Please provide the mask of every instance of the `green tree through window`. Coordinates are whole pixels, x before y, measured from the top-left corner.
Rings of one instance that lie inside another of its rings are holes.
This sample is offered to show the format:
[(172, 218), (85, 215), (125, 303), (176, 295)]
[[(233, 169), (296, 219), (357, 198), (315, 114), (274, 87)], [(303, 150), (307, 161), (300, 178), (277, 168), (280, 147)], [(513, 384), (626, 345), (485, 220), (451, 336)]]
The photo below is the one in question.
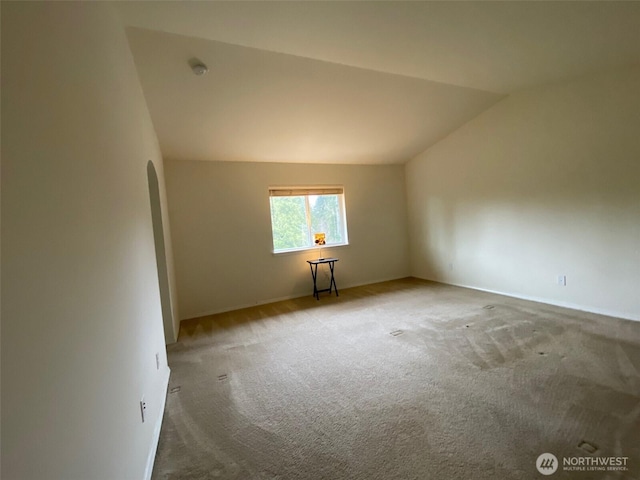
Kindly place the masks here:
[(337, 195), (320, 195), (308, 197), (311, 205), (311, 217), (312, 231), (325, 233), (327, 244), (336, 244), (343, 243), (342, 233), (340, 223), (340, 219), (338, 214), (339, 210), (339, 200)]
[(293, 196), (289, 197), (271, 197), (271, 215), (273, 235), (274, 249), (276, 250), (300, 248), (307, 246), (308, 242), (308, 230), (306, 227), (306, 216), (305, 197), (301, 196)]
[(286, 189), (274, 188), (270, 189), (270, 205), (274, 252), (305, 249), (314, 247), (314, 233), (326, 233), (326, 246), (347, 244), (346, 224), (344, 212), (344, 195), (342, 187), (321, 188), (307, 187)]

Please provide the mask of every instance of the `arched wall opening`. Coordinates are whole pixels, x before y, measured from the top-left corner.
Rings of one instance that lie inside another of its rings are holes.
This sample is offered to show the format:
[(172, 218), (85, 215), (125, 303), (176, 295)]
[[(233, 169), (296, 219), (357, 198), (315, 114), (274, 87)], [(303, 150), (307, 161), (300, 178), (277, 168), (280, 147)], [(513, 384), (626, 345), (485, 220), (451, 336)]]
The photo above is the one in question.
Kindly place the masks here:
[(153, 229), (155, 248), (162, 313), (165, 338), (165, 343), (169, 344), (176, 341), (176, 334), (174, 330), (168, 271), (166, 256), (164, 234), (158, 177), (152, 161), (148, 161), (147, 169)]

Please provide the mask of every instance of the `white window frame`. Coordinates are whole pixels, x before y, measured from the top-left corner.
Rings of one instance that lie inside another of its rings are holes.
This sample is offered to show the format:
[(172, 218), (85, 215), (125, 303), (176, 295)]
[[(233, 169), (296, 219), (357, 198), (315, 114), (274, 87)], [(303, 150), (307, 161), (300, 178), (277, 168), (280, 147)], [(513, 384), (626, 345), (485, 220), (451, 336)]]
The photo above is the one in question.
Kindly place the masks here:
[[(294, 252), (301, 252), (349, 245), (348, 237), (344, 187), (340, 185), (322, 185), (320, 186), (273, 186), (269, 187), (269, 201), (271, 197), (286, 196), (305, 196), (305, 205), (307, 228), (307, 246), (287, 249), (280, 249), (276, 250), (273, 240), (273, 226), (270, 207), (270, 214), (272, 246), (272, 254), (282, 254)], [(309, 196), (314, 195), (338, 195), (338, 201), (339, 215), (342, 233), (343, 241), (339, 243), (327, 243), (321, 247), (314, 245), (314, 234), (319, 232), (312, 232), (311, 206), (310, 208)]]

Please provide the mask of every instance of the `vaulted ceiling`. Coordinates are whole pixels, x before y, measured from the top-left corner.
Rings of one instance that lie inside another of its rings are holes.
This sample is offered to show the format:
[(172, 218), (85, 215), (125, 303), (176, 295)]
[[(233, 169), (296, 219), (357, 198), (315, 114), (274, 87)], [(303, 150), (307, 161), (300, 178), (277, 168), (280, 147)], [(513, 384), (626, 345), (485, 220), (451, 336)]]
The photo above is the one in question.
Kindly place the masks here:
[[(251, 161), (323, 163), (404, 163), (505, 96), (518, 90), (586, 74), (640, 63), (640, 2), (304, 2), (117, 2), (116, 6), (125, 24), (141, 82), (165, 158), (195, 160)], [(209, 74), (196, 77), (188, 65), (195, 58), (209, 65)]]

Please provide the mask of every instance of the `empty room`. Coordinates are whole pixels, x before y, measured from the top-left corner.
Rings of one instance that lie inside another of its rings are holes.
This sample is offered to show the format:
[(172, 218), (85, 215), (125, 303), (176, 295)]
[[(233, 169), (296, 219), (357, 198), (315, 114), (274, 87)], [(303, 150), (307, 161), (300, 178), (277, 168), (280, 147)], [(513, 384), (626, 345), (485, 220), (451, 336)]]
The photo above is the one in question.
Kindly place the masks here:
[(640, 479), (640, 2), (207, 1), (55, 2), (1, 1), (1, 21), (1, 478), (5, 480), (398, 479)]

